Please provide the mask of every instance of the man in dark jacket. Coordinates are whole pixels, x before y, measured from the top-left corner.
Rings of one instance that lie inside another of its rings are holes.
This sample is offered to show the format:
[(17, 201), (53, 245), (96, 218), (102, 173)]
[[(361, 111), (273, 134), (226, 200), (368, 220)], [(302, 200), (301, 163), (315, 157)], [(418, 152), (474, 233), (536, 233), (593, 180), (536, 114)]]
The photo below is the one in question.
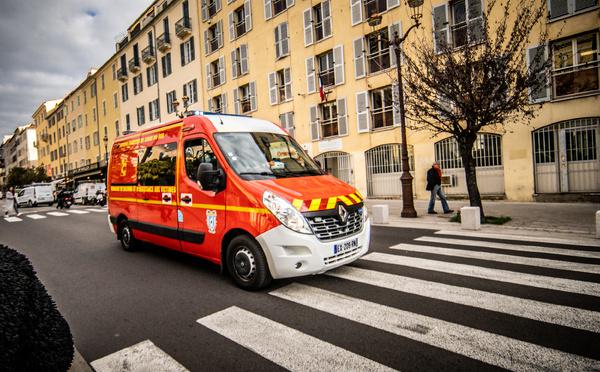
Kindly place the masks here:
[(426, 190), (430, 191), (431, 193), (428, 209), (428, 214), (438, 214), (434, 211), (436, 195), (440, 198), (443, 210), (445, 214), (451, 213), (454, 211), (449, 208), (445, 195), (441, 188), (441, 183), (442, 173), (438, 163), (434, 161), (432, 168), (428, 170), (427, 175), (427, 181)]

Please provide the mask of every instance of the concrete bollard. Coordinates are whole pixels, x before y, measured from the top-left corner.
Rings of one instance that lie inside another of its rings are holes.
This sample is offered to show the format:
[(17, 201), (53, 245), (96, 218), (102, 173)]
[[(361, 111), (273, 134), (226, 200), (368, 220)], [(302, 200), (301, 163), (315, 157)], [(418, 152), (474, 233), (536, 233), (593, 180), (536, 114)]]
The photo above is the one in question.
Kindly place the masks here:
[(372, 222), (375, 224), (388, 224), (389, 222), (389, 209), (388, 205), (373, 205), (371, 209), (371, 213)]
[(599, 238), (600, 240), (600, 211), (599, 209), (596, 213), (596, 238)]
[(461, 211), (461, 228), (467, 230), (480, 230), (480, 211), (479, 207), (462, 207), (460, 211)]

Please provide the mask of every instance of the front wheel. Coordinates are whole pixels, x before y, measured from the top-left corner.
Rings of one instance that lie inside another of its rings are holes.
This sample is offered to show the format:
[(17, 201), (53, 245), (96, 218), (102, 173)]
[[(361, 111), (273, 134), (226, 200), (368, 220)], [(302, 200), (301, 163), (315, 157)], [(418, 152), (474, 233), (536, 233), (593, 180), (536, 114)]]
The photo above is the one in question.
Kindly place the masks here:
[(247, 290), (257, 290), (265, 287), (271, 282), (272, 278), (270, 274), (267, 261), (263, 251), (256, 241), (247, 236), (241, 236), (234, 238), (229, 244), (227, 253), (227, 265), (229, 272), (238, 286)]
[(132, 229), (127, 220), (122, 220), (119, 225), (119, 235), (121, 243), (122, 248), (126, 251), (134, 251), (136, 247), (137, 242), (133, 235)]

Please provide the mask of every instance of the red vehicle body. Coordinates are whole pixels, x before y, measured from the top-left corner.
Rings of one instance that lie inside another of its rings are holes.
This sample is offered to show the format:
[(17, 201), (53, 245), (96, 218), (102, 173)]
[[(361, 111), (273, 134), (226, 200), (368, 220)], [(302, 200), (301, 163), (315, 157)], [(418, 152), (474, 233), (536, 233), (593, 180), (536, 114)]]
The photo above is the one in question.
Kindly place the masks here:
[(125, 250), (134, 249), (138, 241), (145, 241), (204, 258), (220, 265), (231, 274), (237, 284), (244, 288), (255, 289), (266, 286), (271, 279), (321, 273), (353, 261), (369, 250), (370, 226), (362, 198), (354, 188), (323, 172), (284, 130), (270, 122), (243, 116), (197, 113), (182, 119), (118, 138), (113, 145), (109, 163), (107, 184), (109, 224)]

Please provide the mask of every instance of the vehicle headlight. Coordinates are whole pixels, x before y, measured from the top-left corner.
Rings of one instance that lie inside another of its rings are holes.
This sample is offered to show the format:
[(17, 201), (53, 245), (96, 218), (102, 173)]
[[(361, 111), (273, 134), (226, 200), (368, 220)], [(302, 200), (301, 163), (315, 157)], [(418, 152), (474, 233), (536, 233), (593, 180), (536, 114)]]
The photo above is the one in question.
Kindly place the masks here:
[(286, 200), (276, 195), (269, 191), (265, 191), (263, 195), (263, 204), (283, 225), (296, 232), (307, 234), (313, 234), (306, 220), (303, 215)]
[(363, 225), (368, 219), (368, 210), (366, 205), (365, 204), (362, 208), (363, 212)]

